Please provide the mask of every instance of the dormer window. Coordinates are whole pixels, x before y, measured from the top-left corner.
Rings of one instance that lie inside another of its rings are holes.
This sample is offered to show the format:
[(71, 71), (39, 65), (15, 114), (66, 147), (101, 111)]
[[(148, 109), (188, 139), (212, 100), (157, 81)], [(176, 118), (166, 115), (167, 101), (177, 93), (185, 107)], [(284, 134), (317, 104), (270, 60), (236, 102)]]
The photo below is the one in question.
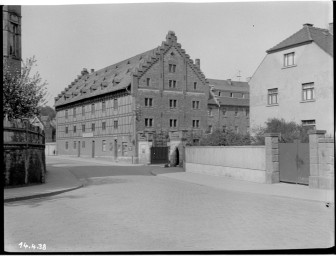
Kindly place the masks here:
[(294, 66), (292, 65), (296, 64), (294, 62), (294, 52), (290, 52), (292, 53), (284, 54), (284, 67)]

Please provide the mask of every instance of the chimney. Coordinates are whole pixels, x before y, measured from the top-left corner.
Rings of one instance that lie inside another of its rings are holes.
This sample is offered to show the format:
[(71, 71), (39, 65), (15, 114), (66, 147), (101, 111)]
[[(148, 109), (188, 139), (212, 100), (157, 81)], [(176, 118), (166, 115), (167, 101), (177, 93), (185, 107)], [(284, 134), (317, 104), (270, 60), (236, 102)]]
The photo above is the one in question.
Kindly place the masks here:
[(196, 65), (200, 70), (200, 59), (195, 59), (195, 63)]
[(313, 24), (308, 23), (306, 23), (302, 25), (304, 26), (302, 27), (313, 27)]
[(333, 23), (329, 23), (329, 30), (330, 34), (334, 35), (333, 34)]
[(232, 85), (231, 80), (232, 79), (227, 79), (227, 82), (230, 84), (228, 85)]
[(81, 75), (85, 75), (89, 73), (88, 72), (86, 68), (83, 68), (82, 72), (81, 70)]
[(91, 73), (95, 72), (94, 71), (94, 69), (91, 69)]

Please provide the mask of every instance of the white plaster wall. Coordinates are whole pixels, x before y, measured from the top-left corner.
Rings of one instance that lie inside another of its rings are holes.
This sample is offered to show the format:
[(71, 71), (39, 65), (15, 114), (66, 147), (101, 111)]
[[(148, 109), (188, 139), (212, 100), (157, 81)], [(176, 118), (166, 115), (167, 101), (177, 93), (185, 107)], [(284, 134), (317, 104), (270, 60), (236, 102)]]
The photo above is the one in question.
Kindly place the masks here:
[(254, 182), (261, 183), (265, 183), (266, 179), (266, 171), (264, 170), (258, 170), (239, 168), (235, 168), (223, 166), (217, 166), (206, 164), (189, 163), (185, 163), (185, 168), (186, 172), (200, 173), (203, 174), (217, 176), (225, 177)]
[[(302, 120), (307, 120), (316, 119), (316, 129), (325, 130), (329, 133), (333, 134), (333, 114), (333, 58), (314, 43), (301, 46), (282, 51), (269, 54), (263, 60), (250, 81), (250, 127), (253, 129), (258, 126), (263, 126), (268, 118), (283, 118), (287, 121), (294, 121), (300, 124)], [(302, 83), (314, 82), (315, 88), (315, 101), (302, 103)], [(267, 90), (272, 88), (278, 88), (278, 98), (279, 106), (267, 106)], [(284, 54), (295, 51), (295, 67), (287, 68), (283, 68), (283, 58)]]
[[(266, 161), (265, 146), (229, 146), (227, 147), (186, 147), (186, 163), (191, 163), (207, 165), (216, 166), (220, 166), (253, 170), (259, 170), (266, 171)], [(234, 169), (231, 170), (234, 171)]]

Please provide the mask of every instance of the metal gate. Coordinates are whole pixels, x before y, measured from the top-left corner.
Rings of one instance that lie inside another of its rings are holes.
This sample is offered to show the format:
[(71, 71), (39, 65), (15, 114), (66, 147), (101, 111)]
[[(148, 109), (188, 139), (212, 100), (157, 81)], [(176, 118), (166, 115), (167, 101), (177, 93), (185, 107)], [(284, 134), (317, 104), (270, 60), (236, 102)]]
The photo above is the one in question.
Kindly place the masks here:
[(309, 177), (310, 171), (309, 164), (310, 166), (309, 157), (309, 143), (302, 143), (295, 139), (293, 143), (279, 143), (279, 164), (280, 178), (280, 182), (286, 182), (298, 184), (302, 184), (309, 185)]
[(151, 147), (150, 152), (151, 150), (151, 164), (161, 164), (168, 163), (168, 157), (169, 147)]

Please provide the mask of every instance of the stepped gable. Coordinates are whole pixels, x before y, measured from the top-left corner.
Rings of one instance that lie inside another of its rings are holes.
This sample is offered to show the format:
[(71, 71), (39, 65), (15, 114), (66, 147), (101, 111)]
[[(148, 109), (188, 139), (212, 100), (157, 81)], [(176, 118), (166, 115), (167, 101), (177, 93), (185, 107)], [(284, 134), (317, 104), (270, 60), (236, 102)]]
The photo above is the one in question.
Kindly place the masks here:
[(268, 54), (299, 45), (314, 42), (321, 48), (330, 55), (333, 56), (333, 35), (326, 29), (317, 28), (310, 24), (304, 24), (302, 29), (301, 29), (275, 46), (266, 51)]
[(104, 94), (126, 88), (131, 85), (132, 77), (133, 76), (140, 78), (152, 65), (158, 61), (161, 55), (166, 53), (171, 47), (174, 47), (182, 57), (185, 57), (188, 64), (192, 70), (196, 73), (200, 80), (207, 84), (207, 81), (204, 75), (198, 67), (194, 63), (181, 47), (181, 44), (177, 43), (177, 38), (173, 31), (169, 31), (166, 37), (166, 40), (162, 42), (161, 46), (159, 46), (153, 49), (104, 68), (97, 71), (92, 71), (90, 74), (85, 67), (79, 76), (55, 98), (55, 107), (78, 101), (86, 98), (90, 98), (99, 95)]

